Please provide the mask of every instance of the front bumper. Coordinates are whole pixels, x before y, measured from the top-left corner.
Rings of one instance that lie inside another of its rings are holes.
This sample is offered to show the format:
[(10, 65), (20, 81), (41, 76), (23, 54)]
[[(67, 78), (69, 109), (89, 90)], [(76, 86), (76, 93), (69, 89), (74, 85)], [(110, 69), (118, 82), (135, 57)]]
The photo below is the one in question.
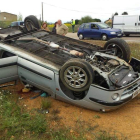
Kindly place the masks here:
[(113, 38), (122, 37), (123, 36), (122, 32), (121, 34), (117, 34), (113, 35), (112, 34), (108, 35), (109, 40), (110, 39)]
[(132, 98), (132, 96), (131, 96), (127, 98), (119, 101), (113, 102), (108, 102), (97, 99), (89, 97), (91, 98), (88, 98), (92, 101), (102, 105), (109, 106), (119, 106), (131, 100)]
[[(136, 70), (139, 74), (139, 77), (132, 82), (127, 85), (117, 89), (111, 90), (98, 86), (93, 84), (91, 85), (87, 95), (85, 99), (90, 102), (94, 105), (96, 105), (96, 108), (99, 110), (111, 110), (116, 109), (124, 104), (128, 102), (134, 98), (139, 94), (140, 94), (140, 72), (139, 68), (140, 64), (140, 61), (134, 58), (133, 57), (130, 63), (130, 64), (133, 68), (135, 72)], [(112, 96), (117, 93), (119, 96), (114, 101), (112, 97)]]

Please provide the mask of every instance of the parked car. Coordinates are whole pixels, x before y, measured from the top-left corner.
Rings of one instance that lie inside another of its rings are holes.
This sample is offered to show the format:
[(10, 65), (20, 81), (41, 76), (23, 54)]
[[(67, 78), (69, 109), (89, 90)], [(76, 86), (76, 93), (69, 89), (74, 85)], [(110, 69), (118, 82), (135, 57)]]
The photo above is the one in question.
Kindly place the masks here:
[(131, 34), (140, 34), (140, 15), (122, 15), (120, 16), (114, 16), (113, 19), (113, 28), (118, 28), (122, 30), (126, 36), (129, 36)]
[(134, 58), (130, 59), (130, 49), (128, 45), (124, 40), (116, 38), (110, 40), (106, 43), (104, 47), (94, 45), (63, 36), (46, 31), (41, 29), (37, 19), (33, 16), (29, 16), (24, 20), (25, 24), (24, 29), (20, 28), (7, 28), (0, 30), (0, 84), (20, 79), (23, 83), (27, 84), (27, 83), (49, 93), (53, 98), (57, 99), (86, 108), (98, 111), (104, 112), (116, 109), (123, 105), (137, 96), (140, 92), (140, 61)]
[(14, 21), (16, 22), (12, 22), (10, 25), (11, 27), (18, 26), (22, 25), (23, 27), (24, 23), (23, 21)]
[(123, 33), (120, 29), (115, 29), (108, 26), (107, 24), (99, 22), (92, 22), (90, 23), (84, 23), (80, 26), (77, 34), (80, 40), (85, 38), (89, 38), (100, 39), (104, 40), (104, 41), (109, 39), (118, 37), (122, 37)]

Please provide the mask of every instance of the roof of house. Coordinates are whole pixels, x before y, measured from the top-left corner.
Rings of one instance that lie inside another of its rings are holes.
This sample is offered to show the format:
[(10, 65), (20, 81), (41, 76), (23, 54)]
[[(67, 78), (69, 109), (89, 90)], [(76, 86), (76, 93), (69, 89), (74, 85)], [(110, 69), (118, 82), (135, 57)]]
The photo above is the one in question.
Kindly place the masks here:
[(0, 12), (0, 14), (5, 13), (17, 16), (18, 15), (6, 12)]

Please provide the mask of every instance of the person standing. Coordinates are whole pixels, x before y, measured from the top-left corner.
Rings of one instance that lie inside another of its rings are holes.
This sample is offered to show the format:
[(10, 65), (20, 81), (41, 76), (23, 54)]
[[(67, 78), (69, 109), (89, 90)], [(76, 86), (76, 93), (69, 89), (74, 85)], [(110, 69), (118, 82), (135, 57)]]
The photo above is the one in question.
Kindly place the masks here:
[(44, 22), (42, 25), (41, 29), (48, 31), (50, 31), (48, 27), (47, 28), (47, 23)]
[(57, 34), (65, 36), (68, 32), (69, 28), (64, 24), (63, 25), (61, 20), (58, 20), (57, 23), (56, 30)]
[(55, 35), (56, 34), (56, 30), (57, 22), (55, 22), (54, 25), (53, 29), (52, 27), (52, 31)]
[(75, 20), (71, 19), (73, 20), (71, 20), (72, 30), (74, 34), (75, 23)]

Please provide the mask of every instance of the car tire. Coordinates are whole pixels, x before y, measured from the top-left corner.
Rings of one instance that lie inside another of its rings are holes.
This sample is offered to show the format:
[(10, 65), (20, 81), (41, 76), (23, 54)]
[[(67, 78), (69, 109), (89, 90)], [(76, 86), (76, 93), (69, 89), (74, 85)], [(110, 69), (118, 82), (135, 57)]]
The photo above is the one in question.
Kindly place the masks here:
[(79, 34), (78, 36), (80, 40), (83, 40), (84, 38), (83, 34)]
[(126, 37), (129, 37), (131, 35), (129, 34), (125, 34)]
[(84, 60), (75, 58), (76, 59), (71, 59), (63, 65), (60, 71), (60, 78), (62, 82), (66, 87), (72, 91), (78, 92), (82, 92), (87, 90), (93, 82), (94, 81), (94, 77), (95, 75), (93, 70), (91, 66), (85, 61)]
[(28, 32), (31, 31), (40, 29), (41, 27), (38, 20), (35, 16), (31, 15), (27, 17), (26, 17), (24, 21), (25, 27), (25, 28)]
[(122, 59), (126, 61), (127, 62), (129, 62), (131, 53), (130, 51), (130, 47), (129, 46), (126, 42), (127, 41), (122, 40), (124, 39), (115, 38), (113, 39), (112, 39), (105, 43), (107, 44), (104, 45), (104, 49), (114, 49), (115, 51), (114, 55), (117, 56)]
[(106, 34), (102, 34), (101, 38), (103, 41), (107, 41), (108, 40), (108, 36)]

